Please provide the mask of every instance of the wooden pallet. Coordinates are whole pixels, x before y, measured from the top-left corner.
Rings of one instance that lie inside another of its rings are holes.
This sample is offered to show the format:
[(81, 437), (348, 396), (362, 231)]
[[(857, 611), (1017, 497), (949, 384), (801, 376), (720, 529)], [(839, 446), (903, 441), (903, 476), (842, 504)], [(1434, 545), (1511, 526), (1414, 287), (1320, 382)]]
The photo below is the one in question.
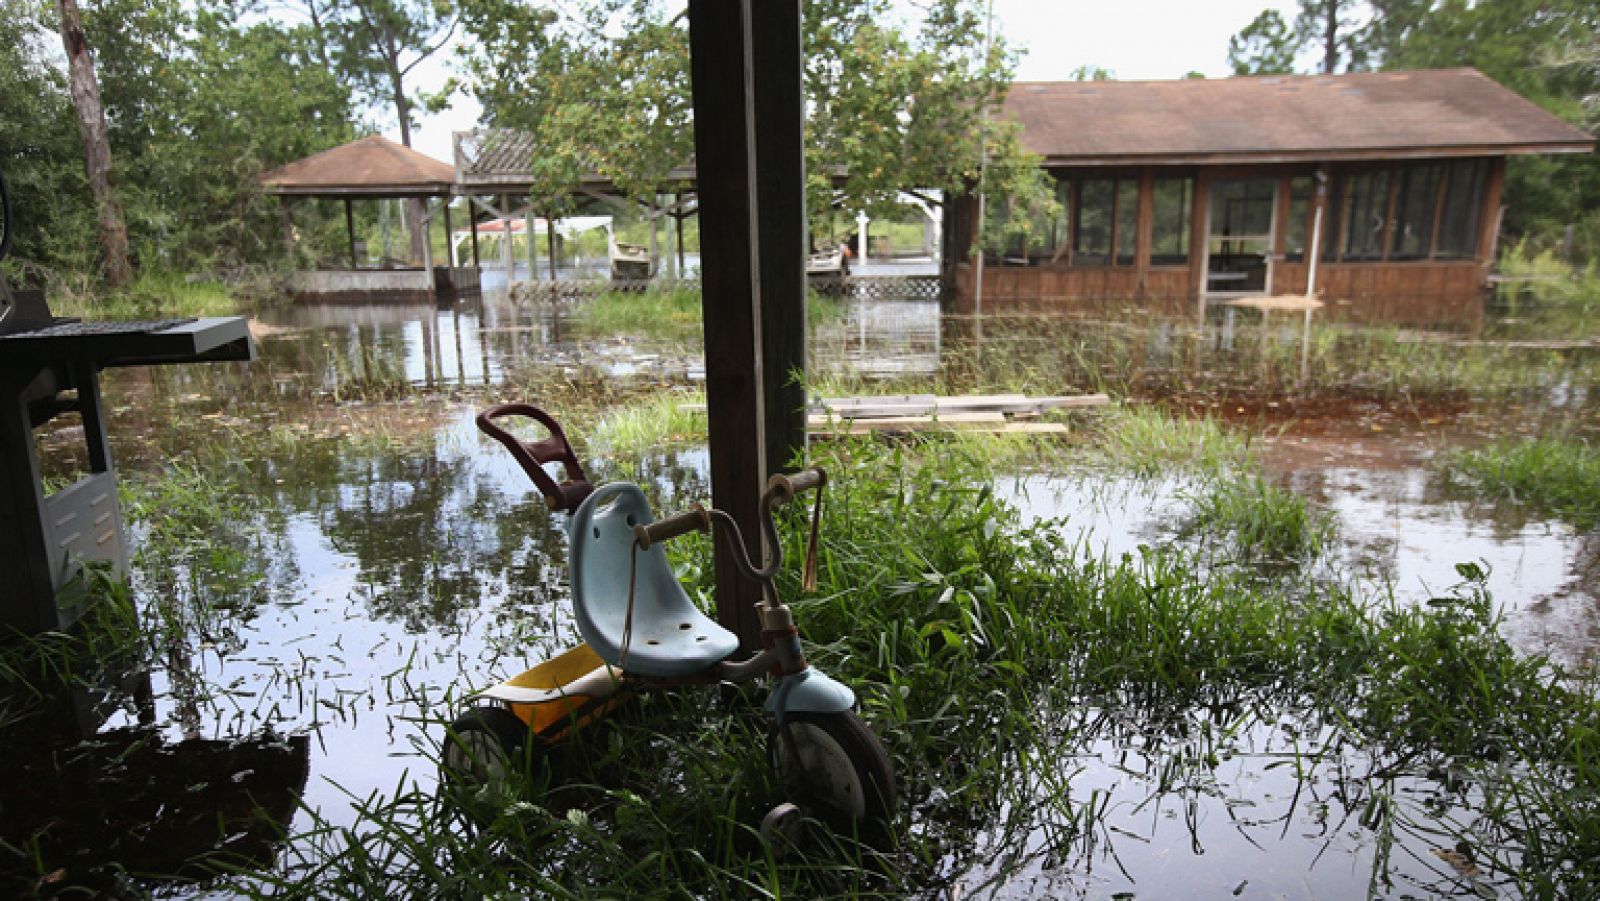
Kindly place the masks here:
[[(1047, 410), (1100, 407), (1110, 403), (1105, 394), (1066, 396), (1030, 397), (1020, 394), (975, 395), (951, 397), (928, 394), (825, 398), (808, 415), (808, 430), (813, 436), (834, 437), (865, 434), (956, 431), (998, 434), (1065, 434), (1070, 431), (1064, 424), (1037, 421)], [(684, 404), (681, 409), (692, 412), (705, 412), (705, 404)]]

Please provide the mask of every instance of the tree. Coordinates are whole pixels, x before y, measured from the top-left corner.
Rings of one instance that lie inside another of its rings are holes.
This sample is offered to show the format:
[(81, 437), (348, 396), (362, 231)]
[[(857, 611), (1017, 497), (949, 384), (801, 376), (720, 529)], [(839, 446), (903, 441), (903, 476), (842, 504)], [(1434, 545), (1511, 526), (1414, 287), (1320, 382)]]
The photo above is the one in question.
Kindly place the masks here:
[(1274, 8), (1263, 11), (1244, 29), (1229, 40), (1228, 61), (1235, 75), (1283, 74), (1293, 72), (1302, 43), (1300, 36)]
[[(1301, 52), (1313, 48), (1320, 52), (1320, 72), (1331, 74), (1341, 70), (1357, 72), (1371, 63), (1371, 23), (1382, 0), (1301, 0), (1292, 28), (1274, 9), (1265, 10), (1229, 41), (1228, 60), (1235, 74), (1291, 73)], [(1416, 0), (1387, 0), (1389, 6), (1398, 7), (1415, 4)]]
[[(808, 199), (813, 223), (821, 221), (837, 202), (876, 216), (893, 211), (904, 188), (931, 188), (951, 197), (977, 190), (994, 197), (1048, 196), (1046, 177), (1019, 143), (1017, 125), (1000, 111), (1015, 68), (1015, 54), (991, 33), (983, 6), (974, 0), (934, 0), (924, 7), (922, 18), (903, 30), (893, 27), (894, 15), (886, 0), (813, 0), (805, 9)], [(990, 204), (999, 209), (1014, 209), (1016, 204)]]
[(392, 105), (403, 145), (410, 147), (414, 113), (418, 106), (435, 111), (448, 99), (448, 95), (418, 95), (405, 81), (417, 66), (441, 50), (451, 39), (459, 25), (459, 13), (448, 0), (339, 0), (327, 10), (339, 41), (339, 51), (352, 83), (376, 102)]
[(16, 37), (0, 44), (0, 159), (12, 197), (16, 224), (8, 267), (88, 269), (95, 265), (96, 225), (90, 204), (70, 202), (88, 193), (81, 142), (65, 77), (47, 58), (47, 41), (59, 40), (55, 10), (21, 0), (0, 0), (0, 32)]
[(57, 0), (62, 40), (69, 67), (70, 89), (80, 133), (87, 176), (96, 209), (104, 275), (111, 286), (122, 287), (132, 281), (132, 272), (128, 257), (128, 238), (121, 207), (112, 188), (112, 156), (93, 58), (75, 0)]
[[(1019, 180), (1043, 178), (1015, 140), (1016, 125), (998, 113), (1014, 67), (1014, 55), (999, 41), (985, 41), (984, 15), (977, 0), (932, 0), (912, 29), (896, 29), (889, 0), (813, 0), (804, 6), (807, 203), (814, 227), (840, 205), (877, 216), (895, 210), (903, 188), (932, 188), (956, 195), (985, 184), (995, 190), (1014, 190)], [(463, 16), (473, 47), (462, 64), (469, 90), (481, 101), (490, 122), (532, 132), (533, 203), (553, 208), (588, 171), (605, 176), (625, 194), (653, 197), (670, 169), (688, 162), (693, 148), (686, 27), (680, 16), (668, 18), (660, 0), (606, 0), (563, 15), (528, 8), (511, 0), (466, 0)]]
[[(326, 8), (316, 6), (317, 0), (307, 0), (310, 15), (336, 35), (337, 52), (335, 58), (356, 90), (376, 103), (392, 105), (403, 146), (411, 147), (414, 112), (418, 107), (437, 112), (447, 104), (454, 85), (430, 95), (419, 94), (405, 82), (418, 65), (443, 49), (453, 37), (461, 18), (452, 0), (336, 0)], [(421, 201), (407, 201), (407, 215), (413, 259), (421, 257), (424, 238)]]
[(1343, 64), (1347, 72), (1363, 69), (1368, 61), (1368, 53), (1363, 41), (1362, 17), (1363, 5), (1361, 0), (1301, 0), (1296, 30), (1307, 45), (1320, 48), (1322, 54), (1321, 71), (1325, 74), (1334, 74)]

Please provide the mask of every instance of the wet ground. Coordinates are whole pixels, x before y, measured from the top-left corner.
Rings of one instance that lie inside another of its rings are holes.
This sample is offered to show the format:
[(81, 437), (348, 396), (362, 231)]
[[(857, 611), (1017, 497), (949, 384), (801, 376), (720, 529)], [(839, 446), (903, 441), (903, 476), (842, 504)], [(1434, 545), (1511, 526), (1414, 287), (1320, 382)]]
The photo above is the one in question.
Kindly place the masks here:
[[(287, 306), (265, 310), (253, 324), (261, 355), (256, 364), (106, 374), (115, 453), (127, 472), (158, 471), (199, 442), (236, 442), (243, 476), (213, 547), (236, 569), (210, 585), (217, 560), (148, 558), (135, 575), (138, 592), (187, 593), (211, 612), (170, 631), (150, 680), (151, 703), (124, 705), (103, 728), (136, 729), (151, 718), (161, 742), (210, 741), (269, 733), (306, 739), (305, 802), (335, 824), (351, 821), (351, 800), (436, 778), (428, 755), (458, 699), (575, 641), (564, 585), (565, 540), (511, 459), (476, 433), (470, 416), (486, 400), (530, 400), (542, 389), (645, 392), (704, 379), (695, 335), (593, 335), (573, 310), (519, 306), (493, 297), (442, 311), (417, 305)], [(1468, 397), (1352, 399), (1247, 387), (1264, 379), (1255, 361), (1239, 373), (1234, 348), (1186, 323), (1054, 325), (1049, 344), (1079, 347), (1075, 372), (1053, 354), (1028, 364), (1064, 374), (1059, 393), (1093, 390), (1088, 374), (1124, 379), (1133, 394), (1251, 428), (1265, 466), (1339, 519), (1340, 541), (1325, 570), (1407, 602), (1420, 602), (1458, 582), (1454, 564), (1482, 561), (1516, 647), (1583, 664), (1600, 642), (1600, 604), (1592, 587), (1596, 537), (1512, 507), (1477, 504), (1446, 491), (1427, 461), (1442, 449), (1535, 430), (1548, 421), (1592, 420), (1586, 393), (1565, 387), (1507, 413)], [(1342, 777), (1372, 766), (1359, 749), (1339, 746), (1322, 726), (1268, 710), (1226, 723), (1186, 723), (1179, 756), (1215, 755), (1224, 763), (1198, 780), (1154, 771), (1174, 742), (1100, 714), (1092, 744), (1065, 750), (1054, 778), (1070, 780), (1074, 799), (1099, 798), (1110, 814), (1069, 860), (1028, 851), (1049, 846), (1050, 810), (1033, 837), (987, 836), (991, 859), (951, 875), (958, 887), (1005, 896), (1137, 896), (1354, 897), (1367, 892), (1377, 845)], [(993, 347), (974, 346), (971, 324), (939, 318), (937, 303), (847, 300), (842, 318), (818, 324), (812, 337), (813, 371), (894, 386), (944, 373), (984, 353), (1017, 355), (1038, 342), (992, 326)], [(1188, 483), (1179, 475), (1147, 479), (1092, 468), (1007, 477), (1000, 489), (1034, 519), (1065, 519), (1060, 540), (1115, 555), (1180, 539)], [(691, 446), (643, 461), (663, 507), (706, 496), (706, 452)], [(1390, 864), (1397, 883), (1427, 893), (1459, 873), (1431, 835), (1400, 836)], [(52, 472), (69, 473), (77, 458), (70, 426), (41, 444)], [(1424, 806), (1436, 787), (1408, 783), (1394, 792)], [(1291, 331), (1263, 367), (1297, 359)], [(145, 541), (169, 514), (156, 512), (134, 541)], [(1446, 815), (1471, 808), (1445, 798)]]

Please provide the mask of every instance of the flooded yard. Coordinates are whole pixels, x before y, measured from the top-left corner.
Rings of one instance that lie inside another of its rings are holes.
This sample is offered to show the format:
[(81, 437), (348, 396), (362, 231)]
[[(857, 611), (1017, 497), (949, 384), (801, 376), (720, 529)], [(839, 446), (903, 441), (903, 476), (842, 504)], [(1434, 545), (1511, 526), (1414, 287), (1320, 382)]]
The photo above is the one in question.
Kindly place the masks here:
[[(462, 305), (273, 306), (252, 319), (261, 357), (252, 365), (116, 371), (105, 378), (112, 439), (136, 519), (133, 594), (154, 637), (146, 690), (112, 694), (103, 734), (150, 734), (170, 747), (193, 740), (304, 740), (303, 807), (283, 814), (289, 837), (275, 851), (282, 873), (312, 872), (336, 829), (371, 830), (383, 799), (436, 791), (440, 729), (467, 695), (577, 642), (565, 577), (566, 537), (512, 459), (475, 432), (471, 416), (487, 402), (518, 399), (547, 405), (580, 443), (613, 411), (669, 392), (691, 400), (705, 379), (695, 327), (597, 332), (579, 308), (515, 303), (495, 294)], [(1461, 344), (1463, 336), (1317, 326), (1303, 374), (1299, 329), (1149, 320), (998, 319), (982, 324), (941, 316), (936, 302), (844, 299), (811, 330), (814, 393), (976, 393), (1010, 387), (1040, 393), (1110, 392), (1123, 406), (1216, 425), (1238, 452), (1219, 464), (1107, 451), (1115, 411), (1073, 414), (1073, 438), (1045, 449), (993, 455), (994, 497), (1017, 517), (1006, 528), (1037, 536), (1078, 570), (1177, 554), (1201, 571), (1313, 607), (1338, 594), (1374, 607), (1417, 610), (1453, 593), (1486, 591), (1504, 618), (1495, 626), (1517, 654), (1586, 672), (1600, 643), (1596, 534), (1557, 515), (1467, 492), (1438, 464), (1451, 451), (1553, 430), (1589, 437), (1597, 425), (1593, 351), (1516, 348)], [(1121, 697), (1066, 684), (1039, 693), (1030, 733), (1005, 745), (1004, 762), (902, 774), (910, 838), (887, 885), (933, 897), (1337, 897), (1521, 893), (1506, 865), (1527, 839), (1504, 831), (1504, 800), (1473, 779), (1395, 747), (1378, 747), (1310, 698), (1221, 684), (1184, 699)], [(1329, 538), (1290, 561), (1258, 559), (1228, 530), (1197, 514), (1204, 497), (1249, 467), (1327, 520)], [(709, 496), (704, 440), (689, 434), (647, 449), (608, 447), (595, 463), (601, 477), (639, 479), (663, 511)], [(913, 718), (885, 739), (900, 761), (922, 760), (923, 742), (1000, 729), (945, 713)], [(80, 467), (70, 427), (41, 441), (47, 468), (59, 478)], [(867, 712), (898, 717), (923, 685), (909, 676), (898, 699), (884, 685), (865, 689)], [(247, 876), (202, 885), (137, 884), (182, 895), (270, 889)], [(49, 893), (21, 854), (4, 859), (11, 884)], [(72, 858), (62, 880), (110, 879)], [(64, 746), (34, 743), (11, 753), (47, 760)], [(163, 864), (128, 858), (127, 870), (153, 876)], [(51, 840), (70, 848), (71, 824)]]

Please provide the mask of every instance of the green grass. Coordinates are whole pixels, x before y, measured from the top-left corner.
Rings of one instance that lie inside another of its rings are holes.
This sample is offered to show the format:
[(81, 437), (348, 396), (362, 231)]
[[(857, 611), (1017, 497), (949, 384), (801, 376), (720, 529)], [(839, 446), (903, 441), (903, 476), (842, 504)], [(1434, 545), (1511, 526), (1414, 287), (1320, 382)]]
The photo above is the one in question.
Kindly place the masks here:
[[(613, 458), (619, 461), (632, 460), (669, 448), (702, 443), (706, 440), (705, 393), (664, 390), (645, 396), (635, 401), (602, 413), (587, 431), (589, 452), (592, 456)], [(697, 405), (702, 409), (692, 410), (687, 408)]]
[(1305, 498), (1257, 473), (1234, 473), (1210, 481), (1204, 489), (1191, 497), (1193, 511), (1184, 529), (1185, 533), (1225, 537), (1240, 560), (1272, 563), (1305, 562), (1322, 551), (1332, 539), (1336, 525), (1330, 515), (1312, 506)]
[[(644, 334), (692, 336), (701, 330), (703, 322), (701, 293), (698, 287), (674, 287), (670, 285), (654, 286), (642, 292), (605, 291), (580, 307), (580, 314), (589, 329), (606, 334)], [(811, 326), (842, 318), (845, 314), (845, 305), (838, 299), (811, 291), (807, 301), (807, 318)]]
[(608, 333), (681, 333), (697, 331), (701, 325), (701, 297), (697, 290), (654, 287), (643, 292), (606, 292), (580, 306), (580, 314), (591, 330)]
[(233, 315), (239, 311), (240, 302), (228, 286), (216, 281), (191, 279), (180, 273), (147, 271), (140, 274), (131, 286), (120, 291), (109, 291), (84, 280), (52, 284), (48, 293), (52, 312), (58, 315), (103, 319), (132, 319), (177, 318)]
[(1444, 455), (1439, 464), (1450, 479), (1486, 498), (1521, 504), (1534, 511), (1565, 519), (1581, 530), (1591, 529), (1600, 524), (1600, 451), (1585, 439), (1569, 437), (1540, 437), (1515, 442), (1501, 441), (1477, 449), (1460, 451)]
[(1182, 417), (1170, 414), (1155, 406), (1126, 404), (1098, 413), (1093, 423), (1098, 438), (1095, 449), (1101, 457), (1114, 466), (1147, 477), (1175, 471), (1209, 475), (1244, 467), (1253, 463), (1247, 436), (1240, 431), (1228, 429), (1214, 419)]

